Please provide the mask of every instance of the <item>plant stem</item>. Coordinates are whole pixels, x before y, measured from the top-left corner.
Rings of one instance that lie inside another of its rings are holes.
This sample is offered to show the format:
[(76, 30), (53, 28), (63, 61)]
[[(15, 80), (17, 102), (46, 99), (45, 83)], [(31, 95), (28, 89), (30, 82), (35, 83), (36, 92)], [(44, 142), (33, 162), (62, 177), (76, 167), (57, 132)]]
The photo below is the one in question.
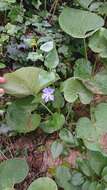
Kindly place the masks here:
[(83, 39), (84, 43), (84, 49), (86, 61), (88, 61), (87, 51), (86, 42), (85, 38)]
[(53, 115), (52, 111), (42, 102), (40, 102), (43, 107), (52, 115)]
[(47, 9), (47, 0), (45, 0), (44, 5), (45, 12)]
[(96, 55), (95, 60), (95, 64), (94, 62), (92, 73), (94, 77), (96, 66), (98, 61), (98, 57)]

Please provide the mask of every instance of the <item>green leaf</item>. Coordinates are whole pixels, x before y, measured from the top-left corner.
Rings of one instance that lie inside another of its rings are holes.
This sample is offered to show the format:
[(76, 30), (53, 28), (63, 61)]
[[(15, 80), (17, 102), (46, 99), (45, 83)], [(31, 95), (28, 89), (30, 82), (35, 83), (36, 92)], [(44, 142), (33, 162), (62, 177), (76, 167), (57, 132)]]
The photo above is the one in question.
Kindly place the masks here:
[(45, 52), (50, 52), (54, 47), (54, 42), (53, 41), (50, 41), (46, 42), (40, 46), (40, 50), (44, 51)]
[(79, 172), (74, 172), (72, 176), (71, 183), (75, 186), (79, 186), (83, 184), (84, 183), (84, 179), (83, 175)]
[(85, 80), (90, 78), (91, 77), (92, 69), (90, 61), (86, 61), (86, 59), (81, 58), (79, 59), (75, 62), (74, 71), (74, 77), (78, 77)]
[(97, 105), (92, 115), (93, 117), (91, 118), (95, 118), (94, 121), (87, 118), (86, 117), (80, 118), (78, 122), (77, 121), (77, 126), (76, 130), (77, 134), (77, 137), (83, 140), (86, 147), (91, 150), (94, 151), (99, 151), (105, 155), (107, 155), (106, 148), (106, 141), (107, 127), (107, 105), (106, 103), (102, 103), (98, 105)]
[(107, 2), (104, 2), (100, 5), (102, 6), (99, 6), (97, 10), (99, 14), (106, 15), (107, 15)]
[(41, 177), (39, 178), (33, 182), (31, 184), (28, 189), (29, 190), (58, 190), (56, 183), (50, 178), (48, 177)]
[(11, 188), (6, 187), (5, 189), (3, 188), (2, 190), (16, 190), (14, 189), (10, 187)]
[(103, 70), (98, 73), (90, 79), (88, 80), (84, 80), (82, 81), (83, 83), (86, 87), (87, 88), (94, 94), (98, 94), (105, 95), (107, 94), (107, 71), (106, 70), (107, 69)]
[(94, 2), (90, 5), (89, 10), (92, 12), (99, 12), (96, 10), (100, 7), (99, 6), (103, 4), (103, 2)]
[(59, 135), (60, 139), (66, 143), (69, 144), (74, 144), (74, 139), (72, 134), (68, 129), (64, 128), (60, 131)]
[(54, 113), (49, 119), (49, 120), (46, 121), (41, 124), (41, 128), (42, 128), (44, 132), (52, 134), (50, 133), (52, 133), (61, 129), (65, 122), (65, 119), (63, 115), (58, 113)]
[(87, 10), (89, 6), (93, 0), (84, 0), (86, 1), (82, 0), (78, 0), (78, 2), (83, 8), (87, 8)]
[(87, 89), (85, 87), (82, 83), (82, 81), (81, 83), (78, 79), (72, 78), (70, 78), (65, 81), (63, 86), (64, 96), (66, 100), (67, 101), (71, 103), (75, 102), (78, 98), (79, 98), (82, 103), (85, 104), (89, 104), (91, 101), (93, 96), (91, 92)]
[(7, 2), (1, 1), (0, 4), (0, 11), (5, 11), (9, 9), (10, 8)]
[(6, 74), (3, 76), (5, 77), (7, 82), (4, 84), (0, 85), (0, 87), (3, 87), (5, 89), (6, 93), (17, 97), (22, 97), (26, 96), (33, 95), (37, 94), (42, 89), (56, 81), (58, 78), (58, 76), (53, 72), (48, 72), (39, 68), (33, 67), (24, 67), (20, 69), (19, 69), (14, 72)]
[(29, 52), (27, 59), (33, 61), (34, 62), (39, 60), (43, 61), (43, 57), (42, 54), (37, 53), (39, 52)]
[(92, 170), (90, 166), (89, 161), (84, 159), (77, 159), (78, 166), (79, 168), (82, 172), (83, 173), (87, 176), (89, 177), (92, 176)]
[(103, 169), (102, 173), (102, 177), (105, 182), (107, 182), (107, 166)]
[(89, 189), (90, 181), (85, 181), (83, 185), (82, 186), (82, 190), (88, 190)]
[(9, 35), (2, 33), (0, 36), (0, 44), (4, 44), (2, 43), (7, 42), (9, 41)]
[(0, 62), (0, 69), (2, 69), (6, 67), (6, 65), (5, 64)]
[(14, 9), (11, 9), (9, 12), (8, 16), (11, 20), (11, 22), (17, 22), (22, 23), (23, 22), (25, 9), (21, 6), (17, 5), (14, 5)]
[(25, 178), (28, 174), (29, 169), (26, 161), (21, 159), (15, 158), (13, 159), (7, 160), (2, 162), (0, 165), (0, 189), (3, 189), (11, 187), (12, 189), (13, 185), (15, 185), (17, 183), (21, 183)]
[(96, 190), (97, 184), (96, 180), (94, 183), (93, 181), (90, 185), (88, 190)]
[(0, 0), (0, 11), (5, 11), (11, 8), (10, 4), (11, 6), (11, 4), (16, 2), (16, 0)]
[(10, 3), (15, 3), (17, 1), (15, 0), (3, 0), (6, 1), (6, 2), (12, 4)]
[(106, 190), (103, 184), (98, 183), (96, 187), (96, 190)]
[(32, 0), (32, 4), (36, 9), (40, 9), (38, 8), (40, 7), (42, 3), (41, 4), (41, 0)]
[(62, 95), (58, 89), (56, 89), (54, 95), (55, 98), (54, 99), (53, 103), (52, 103), (54, 108), (57, 108), (58, 109), (63, 107), (64, 105), (64, 99)]
[(93, 52), (94, 51), (96, 53), (98, 53), (100, 57), (105, 58), (107, 58), (107, 29), (106, 28), (102, 28), (98, 31), (92, 36), (91, 37), (89, 41), (89, 46)]
[(56, 168), (56, 172), (55, 177), (57, 182), (59, 186), (65, 189), (66, 186), (71, 179), (71, 175), (70, 170), (68, 167), (64, 166), (60, 166)]
[(83, 139), (84, 143), (88, 149), (95, 151), (98, 151), (99, 149), (96, 143), (98, 140), (98, 136), (96, 132), (96, 127), (94, 127), (91, 121), (87, 118), (83, 117), (82, 119), (81, 117), (77, 123), (77, 130), (76, 128), (77, 133), (77, 137), (81, 139)]
[(90, 152), (89, 156), (88, 154), (89, 160), (89, 162), (92, 169), (96, 174), (100, 176), (103, 168), (106, 166), (107, 161), (107, 157), (105, 157), (99, 152)]
[(63, 188), (65, 190), (79, 190), (79, 187), (75, 186), (71, 184), (71, 179), (72, 177), (70, 169), (65, 166), (60, 166), (58, 167), (57, 167), (56, 171), (55, 178), (59, 186)]
[(5, 29), (8, 34), (12, 36), (14, 36), (16, 33), (17, 35), (17, 33), (20, 28), (19, 26), (14, 25), (10, 23), (8, 23), (5, 25)]
[(56, 67), (59, 63), (59, 59), (58, 54), (56, 48), (55, 48), (49, 52), (45, 59), (44, 65), (48, 68), (51, 69), (56, 68)]
[[(6, 120), (9, 127), (15, 131), (19, 132), (20, 133), (26, 133), (34, 130), (39, 126), (41, 119), (40, 115), (33, 113), (32, 115), (32, 111), (36, 108), (35, 107), (34, 105), (29, 105), (31, 104), (31, 100), (27, 98), (27, 103), (26, 101), (24, 105), (24, 99), (20, 99), (20, 102), (19, 100), (14, 102), (9, 106), (8, 107), (6, 116)], [(23, 103), (22, 104), (22, 105), (19, 104)]]
[(60, 142), (56, 140), (56, 141), (53, 142), (51, 146), (51, 151), (53, 159), (55, 159), (60, 156), (63, 151), (63, 146)]
[(68, 8), (69, 7), (65, 8), (64, 9), (61, 14), (59, 18), (59, 23), (61, 27), (65, 32), (73, 37), (78, 38), (83, 38), (87, 37), (91, 35), (96, 31), (100, 29), (104, 24), (104, 20), (101, 17), (94, 13), (91, 13), (91, 12), (78, 9)]

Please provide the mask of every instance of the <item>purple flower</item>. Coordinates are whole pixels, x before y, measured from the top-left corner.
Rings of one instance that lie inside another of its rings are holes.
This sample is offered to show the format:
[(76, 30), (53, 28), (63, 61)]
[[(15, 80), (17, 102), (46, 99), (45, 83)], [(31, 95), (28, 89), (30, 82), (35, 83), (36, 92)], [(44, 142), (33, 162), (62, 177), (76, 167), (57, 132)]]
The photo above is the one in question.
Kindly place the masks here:
[(49, 87), (45, 88), (44, 88), (42, 92), (43, 92), (42, 97), (42, 98), (46, 103), (50, 101), (54, 101), (54, 95), (53, 94), (55, 90), (53, 88)]

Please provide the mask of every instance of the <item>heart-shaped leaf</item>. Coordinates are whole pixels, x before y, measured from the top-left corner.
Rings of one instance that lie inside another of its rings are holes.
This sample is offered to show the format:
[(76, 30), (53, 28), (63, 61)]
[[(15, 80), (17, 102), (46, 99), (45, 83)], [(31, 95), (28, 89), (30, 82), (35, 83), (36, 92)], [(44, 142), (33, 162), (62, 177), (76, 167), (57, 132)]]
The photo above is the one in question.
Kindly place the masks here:
[(41, 124), (41, 128), (42, 128), (44, 132), (48, 133), (52, 133), (59, 130), (60, 129), (61, 129), (64, 124), (65, 120), (64, 116), (63, 115), (58, 113), (54, 113), (49, 119), (49, 120), (46, 121)]
[(19, 133), (26, 133), (34, 130), (39, 126), (41, 119), (40, 115), (35, 113), (32, 114), (32, 111), (36, 108), (34, 107), (36, 106), (31, 104), (32, 100), (32, 98), (27, 98), (25, 99), (21, 99), (14, 102), (10, 105), (9, 105), (7, 110), (6, 119), (8, 126), (15, 131), (17, 131)]
[(47, 52), (51, 51), (54, 47), (54, 42), (52, 41), (47, 41), (49, 42), (45, 42), (45, 43), (41, 45), (40, 49), (45, 52)]
[(21, 159), (14, 158), (14, 159), (7, 160), (2, 162), (0, 165), (0, 189), (3, 190), (10, 187), (12, 189), (13, 186), (17, 183), (19, 183), (23, 181), (28, 174), (29, 169), (26, 161)]
[(45, 59), (45, 63), (44, 63), (46, 67), (51, 69), (56, 68), (56, 67), (59, 63), (59, 59), (58, 54), (56, 48), (55, 48), (51, 50), (48, 54)]
[[(59, 186), (65, 189), (65, 188), (68, 184), (71, 179), (72, 175), (71, 177), (70, 169), (68, 167), (64, 166), (60, 166), (56, 168), (56, 173), (55, 177)], [(72, 190), (72, 186), (71, 189)]]
[(90, 39), (89, 43), (89, 47), (90, 47), (93, 52), (94, 50), (94, 52), (99, 54), (99, 56), (101, 56), (103, 58), (107, 58), (107, 29), (106, 28), (102, 28), (94, 34)]
[(78, 172), (74, 172), (72, 176), (71, 183), (75, 186), (79, 186), (83, 184), (84, 182), (84, 178), (82, 174), (83, 173)]
[(69, 7), (65, 8), (64, 9), (59, 18), (59, 23), (61, 27), (65, 32), (73, 37), (78, 38), (85, 38), (91, 35), (96, 31), (100, 29), (104, 24), (104, 20), (99, 16), (94, 13), (91, 13), (91, 12), (78, 9), (68, 8)]
[(88, 155), (89, 162), (92, 169), (96, 174), (100, 176), (103, 169), (106, 165), (107, 161), (107, 157), (103, 156), (100, 152), (90, 151)]
[(107, 105), (106, 103), (102, 103), (98, 105), (97, 105), (93, 114), (94, 121), (87, 118), (86, 117), (80, 118), (77, 124), (77, 128), (76, 130), (78, 138), (82, 139), (83, 140), (86, 147), (91, 150), (95, 151), (99, 151), (103, 153), (105, 155), (107, 155)]
[(51, 146), (51, 151), (53, 159), (55, 159), (60, 156), (63, 151), (63, 146), (60, 142), (56, 140), (56, 141), (53, 142)]
[(66, 143), (69, 144), (74, 144), (74, 138), (71, 132), (69, 132), (71, 131), (65, 128), (61, 129), (61, 130), (59, 134), (60, 139)]
[(64, 96), (66, 100), (67, 101), (71, 103), (72, 103), (78, 99), (79, 97), (80, 99), (80, 101), (84, 104), (89, 104), (92, 99), (93, 96), (91, 92), (87, 89), (85, 87), (82, 83), (82, 82), (77, 79), (73, 78), (70, 78), (65, 81), (63, 86)]
[(102, 176), (104, 181), (107, 182), (107, 167), (105, 167), (102, 172)]
[(87, 182), (86, 180), (82, 187), (82, 190), (88, 190), (89, 189), (90, 181), (87, 180)]
[(90, 183), (89, 188), (88, 190), (96, 190), (97, 186), (97, 183), (98, 182), (94, 181)]
[(5, 89), (6, 93), (17, 97), (22, 97), (30, 95), (34, 95), (38, 93), (40, 90), (54, 82), (58, 79), (58, 76), (53, 72), (48, 72), (39, 68), (33, 67), (25, 67), (20, 69), (19, 69), (14, 72), (6, 74), (3, 76), (6, 78), (7, 82), (5, 83), (6, 84), (0, 85), (0, 87), (3, 87)]
[(79, 59), (75, 62), (74, 71), (74, 77), (78, 77), (85, 80), (88, 79), (92, 78), (91, 77), (92, 71), (92, 69), (90, 61), (86, 61), (86, 59), (81, 58)]
[(107, 71), (105, 70), (103, 70), (101, 71), (94, 76), (90, 78), (92, 79), (86, 80), (82, 80), (82, 81), (86, 87), (87, 88), (94, 94), (96, 94), (107, 95)]
[(33, 182), (32, 183), (29, 187), (28, 190), (58, 190), (56, 183), (50, 178), (48, 177), (41, 177), (39, 178)]

